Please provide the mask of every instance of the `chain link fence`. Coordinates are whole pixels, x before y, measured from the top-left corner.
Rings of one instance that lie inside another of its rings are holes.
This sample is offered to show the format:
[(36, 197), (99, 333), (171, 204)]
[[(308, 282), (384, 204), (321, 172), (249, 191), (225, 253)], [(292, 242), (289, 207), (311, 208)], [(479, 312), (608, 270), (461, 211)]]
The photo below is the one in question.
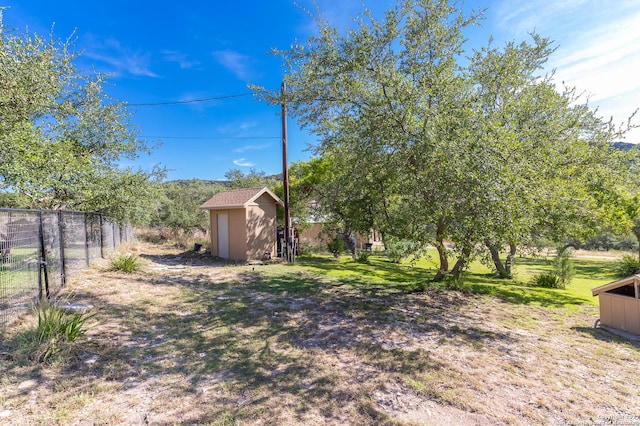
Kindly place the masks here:
[(0, 209), (0, 330), (7, 326), (22, 313), (28, 310), (34, 301), (54, 294), (65, 285), (66, 280), (86, 268), (93, 262), (113, 251), (123, 243), (133, 241), (134, 235), (131, 227), (118, 224), (101, 215), (67, 211), (49, 211), (10, 209)]

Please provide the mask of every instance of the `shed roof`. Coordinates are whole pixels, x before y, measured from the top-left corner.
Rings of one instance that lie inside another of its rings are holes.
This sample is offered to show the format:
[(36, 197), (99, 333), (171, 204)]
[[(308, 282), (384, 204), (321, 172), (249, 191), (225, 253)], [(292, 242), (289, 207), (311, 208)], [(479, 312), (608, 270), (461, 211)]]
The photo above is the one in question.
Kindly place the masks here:
[(264, 188), (249, 188), (232, 190), (219, 192), (199, 207), (202, 209), (210, 210), (236, 208), (245, 208), (255, 203), (258, 198), (264, 194), (268, 194), (278, 206), (284, 206), (283, 202), (280, 198), (267, 188), (263, 187)]
[(613, 289), (631, 284), (636, 284), (634, 283), (640, 282), (640, 275), (633, 275), (614, 282), (592, 289), (592, 295), (595, 296), (599, 295), (599, 294)]

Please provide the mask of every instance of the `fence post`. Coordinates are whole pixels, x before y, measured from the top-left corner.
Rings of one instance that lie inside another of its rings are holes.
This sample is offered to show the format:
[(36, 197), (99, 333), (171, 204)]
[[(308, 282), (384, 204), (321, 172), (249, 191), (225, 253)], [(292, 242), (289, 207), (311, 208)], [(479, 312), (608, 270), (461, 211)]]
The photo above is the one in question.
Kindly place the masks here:
[(64, 248), (64, 233), (63, 212), (58, 210), (58, 226), (60, 249), (61, 281), (61, 287), (66, 284), (66, 268)]
[(87, 218), (88, 214), (87, 213), (83, 213), (84, 224), (85, 238), (85, 250), (86, 266), (88, 267), (90, 266), (89, 247), (89, 240), (88, 223)]
[(39, 299), (43, 298), (42, 278), (44, 275), (44, 294), (48, 300), (50, 295), (48, 273), (47, 264), (46, 249), (44, 239), (44, 234), (42, 212), (40, 209), (37, 214), (39, 225), (38, 230), (40, 251), (39, 274)]
[(103, 215), (99, 213), (100, 238), (100, 250), (101, 258), (104, 258), (104, 246), (103, 248), (104, 242), (103, 222)]

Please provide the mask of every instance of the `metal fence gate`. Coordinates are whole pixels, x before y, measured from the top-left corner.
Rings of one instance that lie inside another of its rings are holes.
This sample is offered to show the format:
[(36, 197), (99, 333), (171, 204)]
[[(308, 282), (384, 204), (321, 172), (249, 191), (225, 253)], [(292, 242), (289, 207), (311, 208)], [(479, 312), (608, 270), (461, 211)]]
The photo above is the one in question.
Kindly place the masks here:
[(133, 232), (129, 226), (122, 226), (101, 215), (70, 211), (50, 211), (11, 209), (0, 209), (0, 331), (22, 313), (29, 309), (33, 302), (40, 298), (54, 294), (65, 285), (66, 279), (86, 268), (94, 261), (115, 250), (120, 244), (134, 240)]

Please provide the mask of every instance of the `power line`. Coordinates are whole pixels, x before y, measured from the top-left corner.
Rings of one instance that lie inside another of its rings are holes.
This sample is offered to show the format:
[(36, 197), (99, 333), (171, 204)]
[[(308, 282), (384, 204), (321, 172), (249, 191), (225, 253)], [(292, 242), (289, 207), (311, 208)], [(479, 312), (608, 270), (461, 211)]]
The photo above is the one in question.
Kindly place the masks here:
[(159, 139), (169, 139), (192, 140), (249, 140), (272, 139), (281, 139), (281, 136), (275, 137), (271, 136), (263, 137), (198, 137), (176, 136), (157, 136), (141, 135), (140, 138)]
[(181, 101), (168, 101), (152, 103), (143, 103), (127, 104), (127, 106), (135, 107), (146, 106), (152, 106), (173, 105), (186, 104), (207, 102), (227, 99), (245, 97), (255, 95), (252, 93), (244, 93), (240, 94), (228, 95), (225, 96), (197, 99)]

